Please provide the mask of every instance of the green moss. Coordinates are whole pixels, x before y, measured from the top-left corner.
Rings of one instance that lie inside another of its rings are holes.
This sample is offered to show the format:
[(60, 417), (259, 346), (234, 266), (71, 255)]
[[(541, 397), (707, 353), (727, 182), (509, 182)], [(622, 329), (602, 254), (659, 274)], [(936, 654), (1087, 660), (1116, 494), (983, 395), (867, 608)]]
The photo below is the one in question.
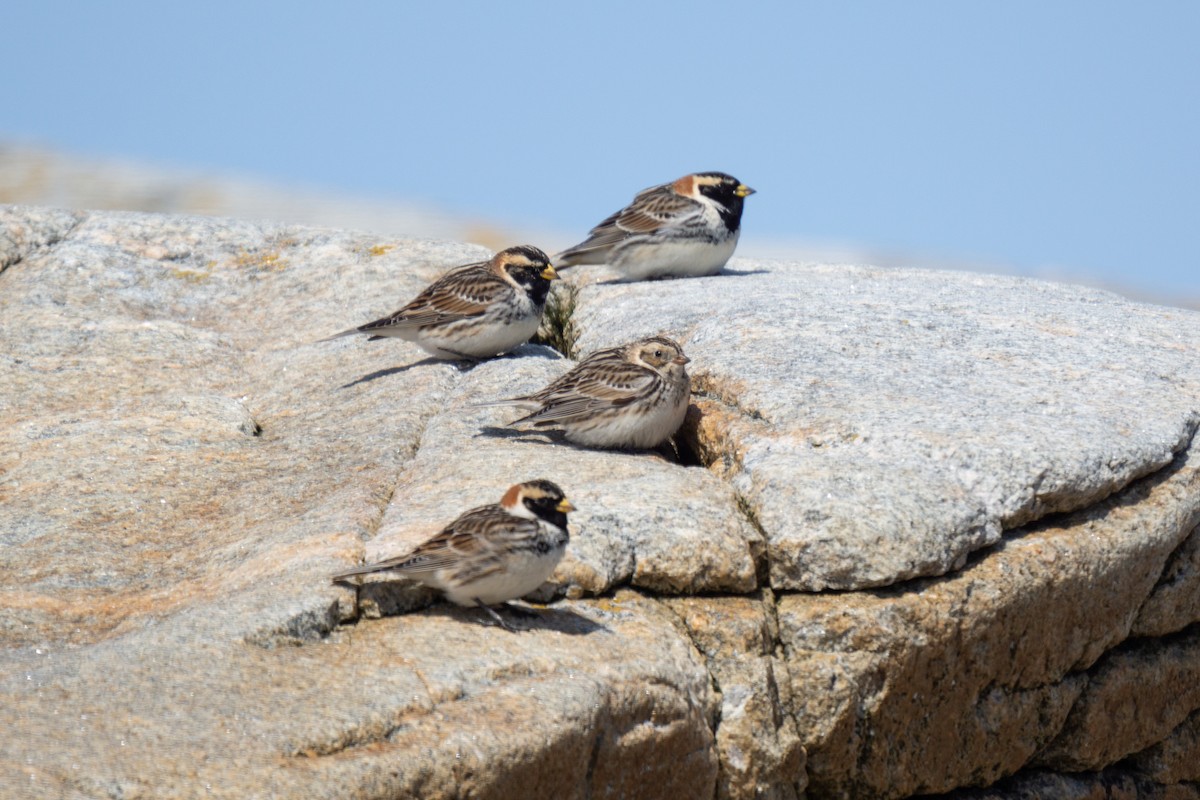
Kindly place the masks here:
[(206, 282), (211, 276), (211, 272), (179, 268), (173, 268), (168, 273), (171, 277), (194, 284), (198, 284)]
[(549, 346), (569, 358), (577, 358), (576, 346), (577, 334), (573, 320), (579, 289), (573, 285), (563, 282), (555, 282), (548, 297), (541, 325), (532, 342)]
[(287, 267), (287, 262), (278, 251), (260, 252), (252, 252), (242, 251), (234, 260), (234, 266), (241, 269), (251, 269), (255, 271), (281, 271)]

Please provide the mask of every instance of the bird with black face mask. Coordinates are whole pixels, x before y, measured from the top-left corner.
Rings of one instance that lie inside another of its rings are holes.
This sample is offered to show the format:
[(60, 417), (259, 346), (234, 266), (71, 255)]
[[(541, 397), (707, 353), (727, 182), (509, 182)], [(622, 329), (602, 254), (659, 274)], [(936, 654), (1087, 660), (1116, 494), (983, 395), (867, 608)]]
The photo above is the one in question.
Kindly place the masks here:
[(503, 250), (488, 261), (459, 266), (437, 280), (401, 309), (381, 319), (338, 333), (321, 341), (359, 334), (368, 335), (370, 340), (393, 337), (412, 342), (436, 357), (444, 359), (477, 360), (506, 352), (526, 342), (537, 332), (551, 283), (558, 276), (547, 255), (535, 246), (523, 245)]
[(512, 485), (498, 503), (481, 506), (465, 512), (434, 536), (406, 554), (344, 572), (333, 577), (333, 582), (346, 582), (353, 577), (383, 572), (391, 572), (443, 592), (446, 598), (457, 605), (482, 607), (501, 627), (513, 630), (492, 608), (531, 593), (547, 580), (562, 557), (569, 540), (567, 514), (575, 509), (558, 486), (550, 481), (541, 479)]
[(645, 189), (626, 207), (610, 216), (593, 228), (586, 240), (560, 253), (556, 258), (560, 269), (587, 264), (608, 264), (630, 281), (664, 277), (688, 277), (712, 275), (719, 271), (734, 253), (740, 233), (744, 199), (756, 191), (727, 174), (720, 172), (704, 172), (685, 176), (669, 183)]

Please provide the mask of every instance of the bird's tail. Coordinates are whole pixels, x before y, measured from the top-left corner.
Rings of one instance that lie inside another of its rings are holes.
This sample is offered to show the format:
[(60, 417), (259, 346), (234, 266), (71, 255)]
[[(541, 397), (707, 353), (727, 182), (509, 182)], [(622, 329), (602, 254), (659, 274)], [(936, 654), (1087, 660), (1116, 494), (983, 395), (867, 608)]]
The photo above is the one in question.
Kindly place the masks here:
[(381, 572), (393, 571), (397, 569), (403, 559), (394, 559), (387, 561), (365, 565), (333, 575), (330, 580), (335, 583), (349, 582), (349, 578)]
[(473, 408), (496, 407), (516, 407), (534, 409), (540, 407), (540, 403), (528, 397), (513, 398), (482, 402), (472, 403), (467, 406)]
[(601, 264), (605, 262), (604, 255), (590, 249), (583, 249), (579, 246), (568, 249), (554, 256), (552, 260), (556, 269), (567, 269), (577, 266), (591, 264)]
[(345, 330), (327, 337), (312, 341), (313, 344), (327, 342), (341, 338), (357, 334), (363, 332), (358, 328), (353, 328), (351, 329)]

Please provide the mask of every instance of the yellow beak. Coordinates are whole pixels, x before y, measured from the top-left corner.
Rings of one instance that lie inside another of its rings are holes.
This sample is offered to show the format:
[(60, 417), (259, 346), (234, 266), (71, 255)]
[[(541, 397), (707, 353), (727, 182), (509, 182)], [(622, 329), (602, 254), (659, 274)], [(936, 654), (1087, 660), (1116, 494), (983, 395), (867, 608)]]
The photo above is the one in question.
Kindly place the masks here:
[(553, 266), (548, 264), (541, 274), (544, 279), (552, 281), (560, 278)]
[(575, 507), (565, 498), (556, 505), (556, 510), (562, 513), (568, 513), (574, 511)]
[(735, 191), (735, 195), (741, 198), (744, 198), (755, 193), (755, 190), (743, 184), (739, 184)]

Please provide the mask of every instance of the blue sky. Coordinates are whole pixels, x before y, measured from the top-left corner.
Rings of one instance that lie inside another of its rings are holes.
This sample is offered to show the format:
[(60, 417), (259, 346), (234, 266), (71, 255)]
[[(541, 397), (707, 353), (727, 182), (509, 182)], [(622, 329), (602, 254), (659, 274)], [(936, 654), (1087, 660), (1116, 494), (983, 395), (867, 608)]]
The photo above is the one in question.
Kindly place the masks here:
[(1171, 299), (1200, 299), (1200, 2), (1028, 2), (662, 3), (345, 3), (170, 3), (13, 3), (5, 12), (7, 76), (1, 88), (0, 136), (91, 156), (115, 156), (414, 202), (503, 221), (583, 233), (642, 188), (694, 170), (724, 169), (760, 191), (748, 204), (744, 236), (843, 243), (964, 263), (991, 263), (1025, 273), (1083, 275)]

